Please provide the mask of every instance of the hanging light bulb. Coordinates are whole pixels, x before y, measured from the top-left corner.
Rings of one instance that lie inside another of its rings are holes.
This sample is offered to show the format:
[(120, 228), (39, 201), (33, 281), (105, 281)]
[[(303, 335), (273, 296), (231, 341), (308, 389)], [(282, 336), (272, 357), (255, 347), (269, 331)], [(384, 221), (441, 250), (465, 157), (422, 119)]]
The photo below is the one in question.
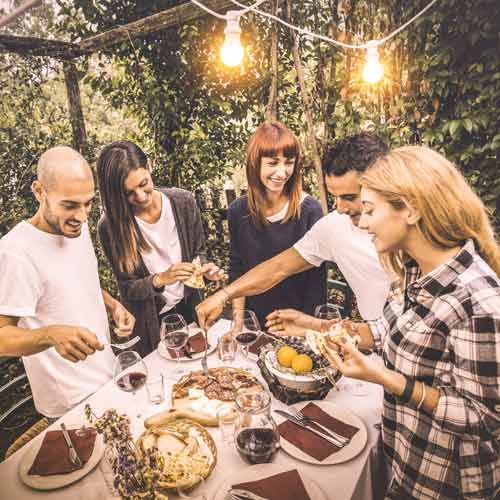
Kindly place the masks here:
[(227, 24), (224, 31), (225, 35), (225, 40), (220, 52), (221, 58), (224, 64), (232, 67), (240, 64), (244, 55), (244, 49), (240, 40), (241, 29), (239, 25), (239, 21), (240, 15), (239, 11), (228, 11), (226, 15), (227, 20)]
[(379, 59), (379, 55), (376, 41), (369, 42), (372, 46), (367, 47), (365, 66), (364, 66), (362, 75), (364, 80), (369, 83), (372, 84), (379, 82), (383, 76), (384, 72), (384, 68)]

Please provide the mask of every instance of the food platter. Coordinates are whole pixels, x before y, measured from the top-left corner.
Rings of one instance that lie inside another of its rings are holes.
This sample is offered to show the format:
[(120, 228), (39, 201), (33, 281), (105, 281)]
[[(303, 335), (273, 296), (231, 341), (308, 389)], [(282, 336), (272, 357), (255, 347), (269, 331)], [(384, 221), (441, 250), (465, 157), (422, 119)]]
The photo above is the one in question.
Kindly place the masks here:
[(210, 475), (217, 462), (217, 451), (215, 443), (211, 435), (203, 426), (192, 420), (185, 418), (174, 418), (164, 424), (150, 427), (137, 440), (137, 450), (140, 460), (150, 450), (157, 450), (163, 456), (164, 462), (162, 474), (158, 485), (168, 491), (175, 491), (177, 487), (188, 488), (196, 486), (201, 477), (205, 479)]

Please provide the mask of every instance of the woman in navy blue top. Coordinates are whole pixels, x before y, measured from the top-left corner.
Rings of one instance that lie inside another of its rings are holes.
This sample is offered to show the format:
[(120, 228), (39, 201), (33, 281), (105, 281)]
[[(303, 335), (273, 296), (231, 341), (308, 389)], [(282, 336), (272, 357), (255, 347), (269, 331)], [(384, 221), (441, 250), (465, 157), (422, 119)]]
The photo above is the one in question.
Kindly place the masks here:
[[(228, 211), (228, 217), (230, 236), (230, 280), (234, 281), (243, 274), (260, 263), (289, 248), (301, 238), (323, 214), (319, 202), (302, 191), (302, 174), (300, 164), (300, 149), (297, 139), (290, 130), (281, 123), (273, 121), (264, 123), (259, 126), (247, 145), (247, 156), (246, 171), (248, 186), (248, 196), (240, 197), (231, 204)], [(265, 324), (265, 317), (275, 309), (292, 308), (312, 314), (316, 305), (326, 303), (326, 280), (325, 267), (321, 266), (292, 276), (263, 294), (233, 300), (233, 307), (254, 310), (262, 326)]]

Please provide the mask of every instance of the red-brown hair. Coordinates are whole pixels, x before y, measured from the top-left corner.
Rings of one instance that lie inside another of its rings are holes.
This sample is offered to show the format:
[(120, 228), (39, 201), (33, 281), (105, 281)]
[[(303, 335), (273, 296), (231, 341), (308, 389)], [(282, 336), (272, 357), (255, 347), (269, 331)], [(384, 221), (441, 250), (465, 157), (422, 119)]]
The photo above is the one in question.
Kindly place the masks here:
[(246, 171), (248, 186), (248, 198), (249, 210), (253, 220), (259, 225), (269, 224), (264, 214), (265, 198), (265, 187), (260, 180), (261, 162), (262, 157), (274, 157), (281, 154), (287, 158), (295, 158), (295, 163), (293, 173), (284, 186), (284, 192), (289, 200), (288, 210), (282, 222), (286, 222), (292, 218), (300, 216), (300, 203), (302, 195), (302, 181), (300, 155), (300, 148), (297, 138), (285, 125), (277, 121), (263, 122), (256, 130), (248, 142), (246, 158)]

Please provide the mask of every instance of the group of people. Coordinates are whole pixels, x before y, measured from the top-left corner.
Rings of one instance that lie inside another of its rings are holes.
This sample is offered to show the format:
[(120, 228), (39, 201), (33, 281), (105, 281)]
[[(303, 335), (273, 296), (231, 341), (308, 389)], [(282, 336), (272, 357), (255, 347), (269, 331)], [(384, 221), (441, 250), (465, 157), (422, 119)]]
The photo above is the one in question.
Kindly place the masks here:
[(225, 277), (224, 271), (207, 260), (200, 213), (192, 194), (179, 188), (154, 188), (149, 160), (138, 146), (128, 141), (115, 141), (103, 149), (96, 164), (103, 213), (98, 225), (99, 238), (117, 281), (123, 305), (100, 287), (96, 259), (86, 222), (95, 192), (91, 168), (80, 154), (66, 147), (55, 147), (41, 155), (32, 189), (40, 207), (31, 219), (21, 222), (0, 240), (0, 355), (22, 356), (39, 412), (54, 419), (83, 400), (112, 377), (113, 361), (107, 316), (110, 312), (117, 335), (139, 335), (138, 353), (145, 356), (156, 348), (160, 339), (161, 317), (175, 311), (207, 328), (219, 317), (225, 304), (253, 310), (262, 325), (278, 335), (300, 335), (308, 328), (319, 329), (318, 320), (312, 314), (316, 306), (326, 302), (325, 262), (335, 262), (355, 294), (362, 322), (344, 322), (350, 334), (361, 337), (361, 346), (378, 349), (384, 365), (363, 354), (351, 342), (327, 346), (329, 362), (346, 375), (384, 386), (383, 440), (393, 477), (386, 498), (494, 499), (500, 494), (500, 253), (486, 209), (454, 165), (437, 152), (417, 145), (392, 150), (376, 135), (362, 132), (339, 140), (326, 152), (322, 164), (327, 188), (336, 201), (336, 210), (324, 216), (318, 202), (302, 190), (300, 147), (295, 135), (280, 122), (267, 122), (259, 126), (247, 145), (248, 195), (236, 199), (228, 209), (230, 241), (230, 283), (200, 303), (199, 294), (183, 284), (193, 274), (193, 258), (201, 258), (204, 277), (217, 281)]

